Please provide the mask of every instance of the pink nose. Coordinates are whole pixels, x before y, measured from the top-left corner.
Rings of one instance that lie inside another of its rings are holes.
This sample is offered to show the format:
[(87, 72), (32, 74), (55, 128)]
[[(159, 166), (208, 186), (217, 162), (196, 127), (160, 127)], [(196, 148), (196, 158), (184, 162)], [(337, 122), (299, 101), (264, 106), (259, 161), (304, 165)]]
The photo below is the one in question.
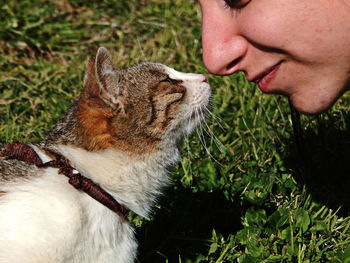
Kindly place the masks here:
[(207, 82), (207, 80), (206, 76), (203, 76), (203, 78), (202, 82)]

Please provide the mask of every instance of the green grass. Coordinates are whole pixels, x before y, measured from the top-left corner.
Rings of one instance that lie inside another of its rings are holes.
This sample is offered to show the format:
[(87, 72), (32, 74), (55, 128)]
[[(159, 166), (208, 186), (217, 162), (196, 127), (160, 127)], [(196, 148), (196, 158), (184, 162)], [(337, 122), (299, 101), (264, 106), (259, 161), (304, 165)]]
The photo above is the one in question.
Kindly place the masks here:
[[(248, 83), (242, 74), (226, 77), (217, 77), (206, 74), (213, 90), (212, 111), (216, 117), (208, 119), (208, 125), (202, 132), (210, 157), (200, 142), (199, 136), (195, 134), (186, 140), (183, 151), (183, 158), (172, 174), (173, 184), (167, 191), (149, 218), (142, 219), (134, 215), (130, 218), (135, 227), (140, 246), (138, 260), (142, 262), (345, 262), (350, 258), (350, 201), (349, 197), (350, 181), (350, 94), (345, 94), (331, 110), (319, 116), (301, 116), (303, 138), (300, 146), (294, 143), (293, 130), (288, 102), (284, 97), (263, 95), (254, 85)], [(0, 13), (0, 141), (10, 141), (15, 138), (28, 142), (42, 139), (56, 121), (62, 117), (68, 106), (79, 93), (88, 56), (93, 55), (98, 46), (105, 45), (112, 53), (117, 67), (125, 67), (145, 60), (163, 63), (183, 72), (207, 73), (201, 60), (200, 25), (200, 13), (197, 1), (162, 0), (144, 1), (83, 1), (79, 0), (65, 1), (24, 0), (2, 2)], [(215, 135), (214, 139), (206, 133), (208, 126)]]

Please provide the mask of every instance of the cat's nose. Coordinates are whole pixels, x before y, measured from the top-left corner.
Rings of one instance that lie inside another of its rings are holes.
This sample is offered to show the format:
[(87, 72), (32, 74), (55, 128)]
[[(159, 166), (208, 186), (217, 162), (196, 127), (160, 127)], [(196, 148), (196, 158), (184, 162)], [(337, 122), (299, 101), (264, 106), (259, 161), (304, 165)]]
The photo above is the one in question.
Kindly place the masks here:
[(202, 82), (207, 83), (207, 79), (205, 75), (201, 74), (193, 74), (194, 78), (195, 81), (199, 81)]

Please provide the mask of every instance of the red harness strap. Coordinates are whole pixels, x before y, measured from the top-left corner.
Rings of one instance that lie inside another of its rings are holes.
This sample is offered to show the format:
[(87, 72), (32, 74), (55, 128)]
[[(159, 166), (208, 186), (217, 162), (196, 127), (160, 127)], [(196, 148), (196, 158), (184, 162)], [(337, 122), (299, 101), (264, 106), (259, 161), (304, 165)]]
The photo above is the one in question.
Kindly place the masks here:
[(33, 164), (39, 167), (45, 168), (46, 167), (50, 167), (59, 168), (58, 173), (63, 174), (69, 178), (69, 183), (77, 189), (83, 191), (96, 200), (113, 211), (120, 216), (123, 221), (129, 211), (123, 206), (116, 201), (111, 195), (98, 185), (93, 182), (92, 180), (85, 177), (79, 173), (75, 172), (76, 170), (70, 166), (69, 161), (61, 155), (54, 153), (53, 154), (57, 159), (43, 163), (38, 155), (33, 148), (26, 144), (14, 140), (13, 144), (7, 143), (6, 145), (6, 149), (1, 152), (0, 156), (5, 157), (13, 158), (22, 161), (26, 162), (28, 164)]

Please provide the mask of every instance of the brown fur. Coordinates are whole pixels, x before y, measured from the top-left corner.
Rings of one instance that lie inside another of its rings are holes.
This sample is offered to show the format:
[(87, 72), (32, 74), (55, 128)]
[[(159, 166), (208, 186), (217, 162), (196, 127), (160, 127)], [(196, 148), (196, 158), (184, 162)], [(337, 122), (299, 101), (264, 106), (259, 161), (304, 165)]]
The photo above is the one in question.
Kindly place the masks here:
[(98, 54), (89, 61), (85, 76), (82, 94), (68, 110), (65, 117), (57, 123), (53, 130), (49, 133), (41, 145), (43, 149), (59, 144), (70, 145), (83, 148), (89, 151), (97, 151), (112, 148), (132, 154), (147, 154), (157, 150), (158, 145), (178, 111), (179, 106), (186, 96), (186, 88), (181, 85), (181, 81), (170, 80), (163, 67), (157, 64), (147, 63), (142, 63), (126, 69), (116, 69), (107, 50), (99, 49)]
[(113, 136), (113, 128), (109, 121), (115, 115), (105, 111), (103, 108), (97, 107), (91, 107), (88, 101), (84, 99), (79, 102), (78, 106), (77, 119), (79, 126), (78, 132), (82, 135), (81, 140), (82, 147), (83, 147), (90, 151), (103, 150), (111, 147), (115, 139)]
[[(119, 87), (120, 91), (117, 97), (123, 103), (121, 105), (110, 100), (107, 94), (114, 80), (112, 76), (105, 76), (100, 72), (102, 67), (99, 63), (108, 63), (108, 58), (104, 53), (99, 61), (95, 58), (90, 60), (87, 70), (83, 92), (77, 106), (77, 128), (76, 133), (79, 134), (79, 146), (83, 147), (90, 151), (96, 151), (106, 149), (112, 147), (119, 150), (140, 154), (145, 154), (155, 150), (158, 142), (159, 142), (170, 122), (174, 117), (178, 109), (177, 105), (182, 101), (185, 95), (185, 88), (175, 83), (165, 82), (159, 81), (147, 90), (136, 89), (130, 90), (126, 89), (128, 83)], [(140, 93), (137, 97), (131, 92)]]
[[(137, 246), (131, 226), (106, 210), (97, 203), (68, 186), (65, 178), (56, 173), (61, 173), (68, 177), (69, 183), (78, 189), (82, 190), (124, 218), (126, 211), (122, 206), (143, 217), (149, 214), (154, 203), (164, 187), (169, 184), (168, 172), (179, 159), (184, 139), (203, 121), (203, 114), (194, 115), (206, 110), (210, 97), (210, 87), (203, 75), (179, 72), (164, 65), (153, 63), (143, 63), (124, 69), (116, 69), (106, 48), (99, 48), (95, 57), (89, 61), (81, 94), (42, 142), (29, 145), (32, 149), (16, 143), (4, 151), (6, 156), (0, 157), (0, 198), (4, 212), (0, 218), (5, 240), (1, 256), (7, 262), (19, 261), (58, 262), (134, 262)], [(32, 165), (25, 162), (35, 163), (40, 158), (40, 165)], [(12, 247), (17, 247), (16, 252), (12, 252)], [(36, 232), (40, 233), (40, 241), (37, 237)], [(32, 158), (34, 150), (37, 158)], [(8, 219), (15, 218), (14, 223)], [(1, 150), (4, 145), (0, 143)]]
[(186, 98), (186, 88), (181, 85), (181, 81), (170, 80), (168, 74), (161, 65), (149, 63), (142, 63), (126, 69), (116, 69), (107, 50), (99, 49), (98, 54), (89, 61), (85, 76), (82, 94), (68, 110), (66, 115), (47, 136), (44, 145), (49, 148), (51, 143), (69, 144), (84, 148), (90, 151), (97, 151), (110, 148), (134, 154), (148, 154), (157, 150), (158, 145), (178, 111), (180, 103)]

